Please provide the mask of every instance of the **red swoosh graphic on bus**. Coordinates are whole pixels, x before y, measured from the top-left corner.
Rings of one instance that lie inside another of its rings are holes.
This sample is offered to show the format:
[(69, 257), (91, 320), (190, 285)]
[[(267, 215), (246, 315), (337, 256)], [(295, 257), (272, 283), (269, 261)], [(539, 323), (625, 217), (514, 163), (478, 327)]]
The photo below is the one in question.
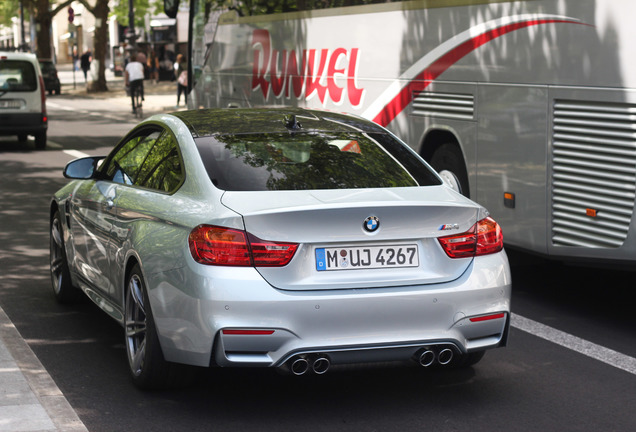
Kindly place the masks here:
[(509, 24), (485, 32), (457, 46), (436, 60), (419, 74), (395, 96), (373, 120), (375, 122), (385, 127), (402, 111), (406, 108), (411, 101), (413, 96), (419, 94), (444, 72), (466, 55), (481, 46), (499, 37), (516, 30), (533, 26), (552, 23), (570, 23), (588, 25), (584, 23), (560, 19), (537, 19)]

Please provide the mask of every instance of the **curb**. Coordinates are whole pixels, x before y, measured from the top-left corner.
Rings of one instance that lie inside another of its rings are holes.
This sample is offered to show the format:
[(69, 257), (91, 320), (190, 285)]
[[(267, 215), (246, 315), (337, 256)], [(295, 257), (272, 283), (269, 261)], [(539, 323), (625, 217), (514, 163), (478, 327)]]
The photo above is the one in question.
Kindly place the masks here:
[[(0, 352), (4, 346), (12, 358), (1, 362), (5, 367), (1, 370), (0, 377), (6, 378), (10, 374), (11, 383), (7, 383), (2, 378), (3, 388), (2, 394), (9, 400), (22, 401), (20, 405), (4, 406), (0, 408), (10, 408), (10, 418), (2, 418), (0, 430), (39, 431), (54, 430), (67, 432), (89, 432), (53, 380), (0, 306)], [(33, 395), (46, 415), (42, 415), (42, 411), (37, 404), (26, 403)], [(26, 390), (21, 379), (18, 375), (22, 375), (28, 386)], [(11, 367), (12, 359), (15, 364), (15, 368)], [(56, 429), (50, 429), (51, 423)], [(14, 425), (14, 429), (9, 428)]]

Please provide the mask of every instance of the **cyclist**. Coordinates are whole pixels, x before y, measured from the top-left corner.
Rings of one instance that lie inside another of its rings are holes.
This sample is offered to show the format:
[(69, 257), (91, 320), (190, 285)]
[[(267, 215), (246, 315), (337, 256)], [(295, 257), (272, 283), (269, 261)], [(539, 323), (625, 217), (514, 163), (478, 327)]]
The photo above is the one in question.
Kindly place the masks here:
[(130, 60), (125, 69), (125, 85), (130, 87), (130, 94), (132, 102), (132, 112), (136, 114), (135, 96), (137, 91), (141, 92), (142, 100), (144, 100), (144, 91), (143, 87), (144, 71), (144, 65), (138, 61), (136, 54), (132, 54)]

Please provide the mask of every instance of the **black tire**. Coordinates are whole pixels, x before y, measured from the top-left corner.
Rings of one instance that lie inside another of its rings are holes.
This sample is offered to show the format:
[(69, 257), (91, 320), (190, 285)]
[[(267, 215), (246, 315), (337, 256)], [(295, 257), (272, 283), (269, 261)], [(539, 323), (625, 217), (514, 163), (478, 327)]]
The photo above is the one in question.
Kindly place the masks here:
[(62, 220), (57, 210), (51, 220), (50, 229), (50, 269), (53, 292), (56, 299), (59, 303), (66, 304), (76, 303), (82, 292), (72, 284), (64, 243), (62, 227)]
[(46, 132), (41, 132), (34, 135), (35, 139), (35, 148), (39, 150), (42, 150), (46, 148), (47, 138), (47, 136)]
[(183, 365), (165, 361), (159, 342), (151, 310), (143, 277), (139, 265), (135, 264), (127, 278), (124, 315), (125, 323), (125, 343), (131, 377), (136, 386), (145, 390), (153, 390), (173, 388), (187, 385), (191, 382), (193, 374), (193, 368)]
[(468, 177), (466, 169), (466, 165), (462, 154), (457, 144), (452, 142), (441, 145), (433, 154), (430, 161), (432, 167), (446, 179), (448, 183), (452, 184), (454, 179), (455, 183), (454, 188), (459, 188), (458, 192), (467, 197), (470, 196), (469, 192)]

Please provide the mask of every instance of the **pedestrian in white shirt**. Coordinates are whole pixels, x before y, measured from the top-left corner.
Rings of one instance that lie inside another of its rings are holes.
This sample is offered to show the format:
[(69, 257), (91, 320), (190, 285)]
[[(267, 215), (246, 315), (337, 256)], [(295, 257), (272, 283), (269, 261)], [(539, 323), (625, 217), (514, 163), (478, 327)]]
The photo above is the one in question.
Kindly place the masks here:
[(142, 100), (144, 100), (144, 90), (143, 86), (144, 74), (144, 65), (138, 61), (136, 55), (132, 53), (130, 61), (126, 66), (125, 71), (125, 85), (130, 87), (130, 94), (132, 102), (132, 110), (134, 114), (136, 112), (135, 99), (135, 95), (137, 90), (141, 91)]

